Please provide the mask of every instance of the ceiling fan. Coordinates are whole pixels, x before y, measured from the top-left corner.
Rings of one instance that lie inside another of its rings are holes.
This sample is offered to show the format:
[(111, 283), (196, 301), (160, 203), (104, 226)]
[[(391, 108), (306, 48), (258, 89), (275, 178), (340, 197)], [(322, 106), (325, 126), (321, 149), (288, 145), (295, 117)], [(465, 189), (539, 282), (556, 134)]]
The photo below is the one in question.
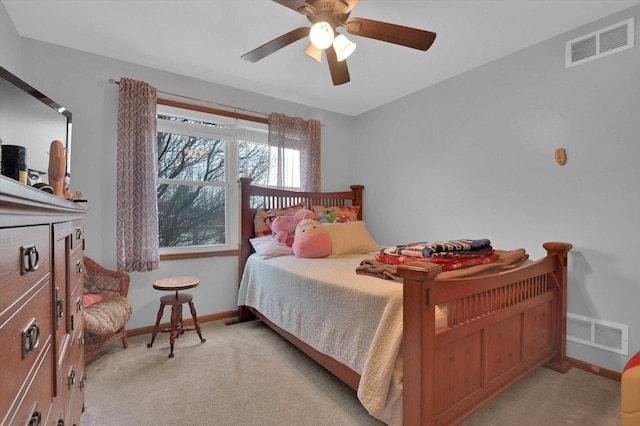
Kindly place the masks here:
[(310, 42), (303, 52), (320, 63), (323, 50), (325, 53), (334, 85), (340, 85), (349, 82), (350, 78), (346, 62), (346, 58), (352, 53), (356, 46), (343, 35), (337, 32), (337, 28), (345, 28), (348, 33), (353, 35), (370, 38), (424, 51), (430, 48), (436, 37), (436, 33), (389, 23), (360, 18), (348, 19), (353, 8), (358, 4), (359, 0), (272, 0), (305, 16), (314, 25), (310, 27), (299, 27), (270, 41), (243, 55), (242, 58), (251, 62), (255, 62), (300, 39), (309, 36)]

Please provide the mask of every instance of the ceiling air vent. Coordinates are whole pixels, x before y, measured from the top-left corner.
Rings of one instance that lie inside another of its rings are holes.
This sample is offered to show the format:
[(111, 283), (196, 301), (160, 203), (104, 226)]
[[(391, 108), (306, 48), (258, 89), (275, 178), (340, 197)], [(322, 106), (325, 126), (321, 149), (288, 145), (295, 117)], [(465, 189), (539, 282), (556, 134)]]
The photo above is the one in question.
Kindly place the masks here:
[(570, 67), (614, 53), (634, 47), (634, 39), (635, 19), (631, 18), (627, 20), (602, 29), (570, 41), (566, 45), (566, 68)]

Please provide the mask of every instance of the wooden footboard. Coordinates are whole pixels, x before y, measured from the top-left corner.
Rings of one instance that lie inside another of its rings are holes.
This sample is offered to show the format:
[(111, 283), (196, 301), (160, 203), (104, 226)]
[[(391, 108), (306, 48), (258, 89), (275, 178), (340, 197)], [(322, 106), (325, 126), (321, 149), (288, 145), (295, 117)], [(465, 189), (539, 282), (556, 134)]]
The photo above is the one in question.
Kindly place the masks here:
[[(434, 279), (440, 271), (440, 266), (428, 265), (424, 268), (400, 267), (399, 271), (404, 278), (403, 363), (403, 401), (404, 425), (411, 426), (455, 424), (472, 414), (512, 384), (539, 366), (544, 365), (562, 372), (570, 370), (566, 356), (566, 313), (567, 253), (573, 247), (566, 243), (546, 243), (547, 257), (511, 271), (486, 276), (447, 280)], [(435, 331), (435, 306), (447, 304), (448, 328)]]

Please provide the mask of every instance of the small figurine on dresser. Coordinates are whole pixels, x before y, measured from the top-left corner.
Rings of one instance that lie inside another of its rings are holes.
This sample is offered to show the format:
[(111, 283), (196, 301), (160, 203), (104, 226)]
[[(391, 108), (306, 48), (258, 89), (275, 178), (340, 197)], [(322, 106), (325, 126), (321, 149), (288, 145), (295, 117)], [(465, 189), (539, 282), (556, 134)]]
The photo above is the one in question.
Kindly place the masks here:
[(53, 190), (53, 194), (57, 196), (64, 197), (66, 196), (65, 183), (65, 176), (66, 162), (64, 145), (58, 139), (51, 142), (50, 150), (50, 154), (48, 171), (49, 179), (49, 185)]

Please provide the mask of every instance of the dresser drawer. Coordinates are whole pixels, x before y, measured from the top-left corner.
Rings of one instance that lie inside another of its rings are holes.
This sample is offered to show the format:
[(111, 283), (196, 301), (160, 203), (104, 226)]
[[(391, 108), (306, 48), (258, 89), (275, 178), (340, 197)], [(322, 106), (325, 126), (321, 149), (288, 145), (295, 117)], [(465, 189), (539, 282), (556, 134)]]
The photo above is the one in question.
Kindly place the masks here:
[(83, 332), (83, 316), (82, 295), (75, 295), (70, 298), (70, 300), (72, 303), (69, 308), (70, 326), (69, 332), (74, 339), (79, 336), (79, 332)]
[(76, 249), (83, 250), (84, 248), (84, 232), (83, 223), (80, 219), (75, 221), (72, 221), (71, 225), (73, 229), (72, 232), (70, 248), (72, 250), (78, 250)]
[(73, 250), (71, 254), (70, 265), (70, 290), (75, 293), (79, 291), (81, 297), (82, 295), (82, 290), (78, 290), (78, 287), (82, 281), (84, 272), (84, 253), (80, 246), (80, 249)]
[[(2, 395), (18, 395), (25, 381), (45, 350), (49, 349), (52, 341), (51, 318), (51, 290), (50, 281), (47, 280), (27, 293), (23, 305), (14, 312), (0, 314), (0, 342), (2, 342), (2, 350), (0, 354), (0, 376), (2, 380)], [(8, 398), (1, 398), (0, 403), (0, 413), (6, 413), (13, 402)], [(46, 401), (47, 408), (51, 401)]]
[[(81, 330), (76, 336), (70, 339), (63, 359), (58, 371), (58, 394), (64, 401), (63, 412), (67, 413), (67, 418), (64, 424), (71, 424), (72, 417), (78, 420), (82, 410), (82, 405), (77, 408), (76, 404), (84, 399), (84, 388), (86, 384), (86, 376), (84, 362), (84, 347), (79, 337), (82, 332)], [(74, 416), (70, 415), (75, 412)]]
[(74, 339), (70, 344), (69, 352), (66, 357), (67, 363), (62, 372), (66, 375), (63, 377), (65, 389), (68, 393), (79, 387), (83, 377), (85, 376), (84, 367), (83, 346), (80, 345), (78, 339)]
[(50, 229), (48, 225), (6, 229), (0, 229), (0, 269), (0, 313), (20, 299), (30, 287), (44, 278), (50, 271)]
[(72, 351), (71, 357), (75, 357), (77, 362), (73, 364), (72, 369), (75, 373), (75, 378), (74, 382), (71, 386), (69, 396), (70, 400), (67, 409), (68, 416), (65, 424), (70, 425), (78, 425), (80, 417), (83, 411), (84, 401), (84, 390), (86, 386), (86, 376), (83, 352), (81, 347), (77, 352)]
[(8, 417), (0, 424), (5, 425), (27, 425), (32, 417), (40, 417), (43, 426), (49, 414), (52, 398), (53, 397), (51, 383), (53, 363), (52, 358), (53, 351), (50, 342), (47, 342), (46, 351), (39, 360), (35, 376), (27, 384), (26, 394), (16, 410), (12, 410)]

